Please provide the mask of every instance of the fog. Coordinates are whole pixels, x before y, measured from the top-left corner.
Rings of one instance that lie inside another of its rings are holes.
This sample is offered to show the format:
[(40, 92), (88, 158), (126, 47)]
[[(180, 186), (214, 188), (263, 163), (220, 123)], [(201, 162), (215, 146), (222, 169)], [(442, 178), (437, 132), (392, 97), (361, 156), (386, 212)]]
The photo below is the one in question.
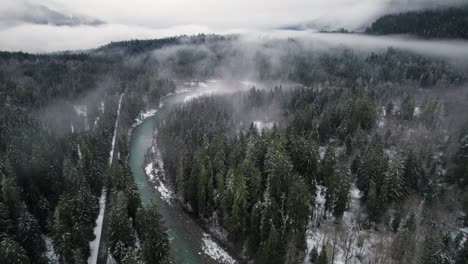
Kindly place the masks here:
[(129, 1), (121, 0), (85, 0), (79, 1), (57, 0), (3, 0), (0, 7), (0, 50), (38, 52), (50, 52), (66, 50), (77, 50), (94, 48), (112, 41), (135, 39), (151, 39), (184, 34), (213, 33), (221, 34), (263, 32), (269, 32), (292, 25), (306, 25), (320, 29), (333, 29), (344, 27), (353, 30), (362, 30), (378, 17), (384, 14), (397, 12), (466, 4), (466, 0), (449, 0), (445, 1), (425, 0), (333, 0), (323, 1), (293, 0), (286, 3), (281, 0), (250, 0), (226, 1), (206, 0), (200, 1), (180, 0), (164, 1), (142, 0)]

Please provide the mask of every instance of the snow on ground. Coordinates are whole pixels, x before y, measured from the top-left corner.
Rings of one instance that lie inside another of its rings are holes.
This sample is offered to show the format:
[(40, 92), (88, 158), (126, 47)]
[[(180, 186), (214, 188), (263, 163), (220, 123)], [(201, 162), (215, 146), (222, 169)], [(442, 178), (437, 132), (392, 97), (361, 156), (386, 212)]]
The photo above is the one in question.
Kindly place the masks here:
[(273, 128), (274, 124), (274, 122), (267, 122), (256, 120), (254, 121), (253, 122), (254, 126), (256, 127), (258, 131), (262, 131), (264, 129), (268, 130)]
[(87, 106), (85, 105), (74, 105), (74, 109), (77, 115), (86, 117), (87, 115)]
[(104, 189), (99, 200), (99, 214), (96, 220), (96, 225), (93, 232), (96, 238), (92, 241), (90, 243), (91, 254), (87, 262), (89, 264), (95, 264), (97, 261), (98, 254), (101, 237), (103, 220), (106, 204), (106, 190)]
[(356, 224), (357, 218), (358, 213), (359, 215), (360, 205), (360, 200), (362, 196), (360, 190), (356, 187), (355, 183), (352, 183), (350, 190), (349, 204), (349, 208), (345, 211), (343, 216), (343, 220), (346, 225), (346, 226), (350, 227)]
[(124, 94), (122, 93), (119, 100), (117, 112), (117, 115), (115, 123), (114, 132), (112, 142), (112, 146), (110, 151), (109, 164), (112, 164), (113, 157), (114, 153), (114, 151), (116, 140), (118, 126), (120, 113), (121, 105), (123, 97)]
[(379, 128), (383, 128), (385, 125), (385, 121), (386, 120), (383, 119), (379, 120), (378, 125)]
[(202, 249), (205, 254), (217, 261), (227, 264), (232, 264), (237, 263), (227, 252), (214, 241), (213, 240), (209, 234), (203, 232), (203, 236), (202, 241), (203, 242)]
[(46, 247), (46, 256), (48, 259), (48, 263), (51, 264), (58, 264), (59, 262), (57, 254), (55, 253), (55, 249), (53, 244), (53, 240), (50, 237), (42, 235), (42, 237), (45, 243)]
[(101, 101), (99, 107), (99, 111), (100, 109), (101, 114), (103, 114), (105, 109), (105, 105), (104, 101)]
[(145, 170), (146, 175), (148, 176), (151, 182), (155, 185), (155, 189), (160, 193), (161, 199), (168, 203), (170, 205), (172, 205), (172, 201), (175, 197), (174, 193), (166, 184), (166, 180), (164, 170), (164, 165), (161, 154), (159, 150), (156, 146), (156, 144), (153, 144), (152, 151), (154, 155), (154, 161), (146, 165)]
[(414, 112), (414, 116), (416, 117), (420, 115), (421, 115), (422, 111), (421, 111), (420, 107), (415, 107)]
[(77, 115), (83, 117), (84, 120), (85, 130), (87, 130), (89, 129), (88, 116), (87, 106), (85, 105), (74, 105), (74, 109)]
[(140, 113), (136, 119), (135, 117), (135, 123), (131, 126), (134, 128), (142, 123), (145, 119), (155, 115), (156, 114), (158, 110), (156, 109), (151, 109)]
[(78, 145), (77, 143), (77, 151), (80, 161), (82, 158), (82, 153), (80, 147), (79, 143)]
[(350, 189), (350, 196), (349, 207), (345, 212), (341, 222), (337, 223), (334, 217), (328, 213), (326, 219), (324, 217), (324, 210), (326, 187), (317, 184), (314, 212), (309, 222), (306, 232), (306, 238), (307, 248), (304, 263), (309, 263), (309, 255), (314, 246), (320, 252), (324, 244), (327, 245), (329, 258), (333, 251), (333, 245), (335, 245), (334, 253), (334, 263), (338, 264), (351, 263), (381, 263), (379, 252), (385, 245), (389, 245), (392, 239), (391, 235), (386, 235), (373, 230), (365, 230), (361, 228), (357, 222), (361, 213), (360, 199), (362, 195), (353, 182)]
[(323, 160), (325, 156), (326, 150), (327, 149), (326, 146), (320, 146), (318, 150), (319, 150), (319, 154), (320, 160)]
[(169, 189), (166, 185), (161, 179), (161, 177), (157, 175), (159, 170), (155, 168), (153, 163), (149, 163), (145, 168), (146, 175), (148, 176), (151, 182), (155, 184), (155, 189), (159, 192), (161, 199), (168, 203), (170, 205), (172, 205), (172, 201), (175, 197), (173, 191)]
[(208, 89), (204, 89), (194, 94), (189, 95), (185, 97), (183, 102), (186, 103), (202, 96), (210, 95), (214, 94), (217, 90), (216, 88)]
[[(99, 200), (99, 214), (96, 220), (96, 225), (93, 232), (95, 236), (94, 240), (90, 242), (90, 246), (91, 254), (87, 262), (89, 264), (93, 264), (97, 263), (97, 259), (99, 251), (102, 229), (102, 225), (106, 204), (106, 196), (107, 192), (105, 188), (103, 188), (101, 196)], [(113, 160), (114, 150), (119, 120), (121, 105), (124, 94), (122, 93), (120, 96), (118, 105), (117, 114), (111, 148), (109, 160), (109, 164), (111, 165)], [(104, 107), (103, 101), (101, 105), (103, 109)]]

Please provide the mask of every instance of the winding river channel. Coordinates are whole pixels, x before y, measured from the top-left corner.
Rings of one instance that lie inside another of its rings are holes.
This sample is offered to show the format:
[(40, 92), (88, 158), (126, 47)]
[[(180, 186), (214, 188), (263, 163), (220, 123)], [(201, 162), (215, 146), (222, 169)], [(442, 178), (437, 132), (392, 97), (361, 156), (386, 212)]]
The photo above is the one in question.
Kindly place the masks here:
[[(176, 106), (189, 100), (204, 94), (211, 93), (214, 89), (204, 84), (202, 87), (182, 90), (167, 96), (161, 100), (160, 107), (154, 115), (145, 119), (137, 126), (133, 129), (130, 141), (130, 148), (129, 165), (132, 171), (138, 186), (143, 206), (148, 206), (153, 200), (158, 206), (161, 214), (167, 227), (171, 244), (171, 255), (172, 263), (194, 264), (199, 263), (235, 263), (211, 238), (200, 226), (196, 221), (187, 214), (177, 202), (168, 203), (166, 199), (161, 199), (161, 194), (155, 187), (153, 183), (149, 181), (145, 172), (145, 155), (148, 149), (152, 147), (154, 128), (162, 112), (167, 111)], [(223, 258), (223, 253), (228, 259)]]

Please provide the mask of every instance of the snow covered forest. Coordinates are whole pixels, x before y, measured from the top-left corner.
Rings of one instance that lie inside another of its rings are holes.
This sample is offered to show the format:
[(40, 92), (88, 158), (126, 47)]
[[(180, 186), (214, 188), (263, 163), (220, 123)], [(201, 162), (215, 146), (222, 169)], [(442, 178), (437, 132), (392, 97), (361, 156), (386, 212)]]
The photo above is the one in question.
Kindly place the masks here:
[[(442, 42), (400, 38), (390, 40), (369, 35), (412, 34), (434, 39), (467, 38), (466, 7), (458, 9), (397, 14), (378, 19), (362, 34), (312, 33), (313, 37), (302, 34), (291, 37), (257, 37), (237, 35), (200, 35), (113, 42), (91, 50), (36, 54), (0, 51), (0, 263), (65, 263), (175, 263), (171, 247), (177, 246), (157, 202), (146, 203), (141, 186), (149, 183), (171, 210), (189, 217), (203, 230), (202, 249), (194, 254), (206, 254), (216, 263), (305, 263), (324, 264), (381, 263), (468, 264), (468, 48), (465, 41)], [(155, 116), (153, 146), (145, 155), (146, 164), (139, 164), (148, 177), (145, 183), (137, 181), (130, 164), (132, 132), (147, 119)], [(446, 22), (451, 31), (424, 29), (448, 17), (454, 18)], [(412, 28), (401, 26), (400, 21), (427, 21)], [(185, 98), (176, 96), (194, 91)]]

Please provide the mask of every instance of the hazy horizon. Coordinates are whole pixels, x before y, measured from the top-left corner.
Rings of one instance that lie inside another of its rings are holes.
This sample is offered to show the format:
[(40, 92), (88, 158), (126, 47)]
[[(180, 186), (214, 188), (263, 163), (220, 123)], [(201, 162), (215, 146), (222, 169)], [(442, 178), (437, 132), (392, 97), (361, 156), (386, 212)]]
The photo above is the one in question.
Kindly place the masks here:
[[(0, 50), (8, 51), (47, 52), (89, 49), (115, 41), (135, 39), (150, 39), (181, 35), (190, 35), (202, 33), (227, 34), (233, 33), (262, 35), (276, 33), (277, 29), (293, 25), (308, 25), (312, 27), (334, 29), (342, 27), (352, 30), (361, 30), (381, 15), (391, 13), (440, 7), (454, 6), (466, 3), (465, 0), (436, 1), (430, 0), (343, 0), (318, 1), (296, 0), (290, 1), (286, 4), (279, 0), (262, 0), (252, 3), (246, 0), (234, 1), (223, 1), (205, 0), (194, 3), (187, 0), (176, 0), (168, 2), (143, 0), (129, 2), (121, 0), (114, 1), (106, 0), (95, 1), (85, 0), (77, 2), (64, 0), (6, 0), (0, 6)], [(282, 31), (283, 36), (289, 31)]]

